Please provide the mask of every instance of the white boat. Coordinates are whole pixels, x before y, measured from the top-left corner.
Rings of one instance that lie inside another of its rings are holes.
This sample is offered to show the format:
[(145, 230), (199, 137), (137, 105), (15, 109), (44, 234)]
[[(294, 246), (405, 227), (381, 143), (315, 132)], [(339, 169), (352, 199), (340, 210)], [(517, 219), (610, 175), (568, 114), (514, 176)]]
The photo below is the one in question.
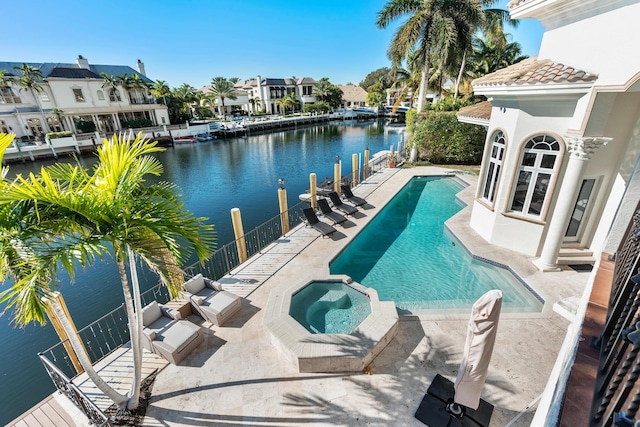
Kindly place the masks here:
[(209, 133), (203, 133), (196, 135), (196, 140), (199, 142), (204, 142), (213, 140), (215, 137)]
[(376, 116), (377, 112), (371, 109), (365, 108), (353, 108), (352, 111), (359, 117), (367, 117)]

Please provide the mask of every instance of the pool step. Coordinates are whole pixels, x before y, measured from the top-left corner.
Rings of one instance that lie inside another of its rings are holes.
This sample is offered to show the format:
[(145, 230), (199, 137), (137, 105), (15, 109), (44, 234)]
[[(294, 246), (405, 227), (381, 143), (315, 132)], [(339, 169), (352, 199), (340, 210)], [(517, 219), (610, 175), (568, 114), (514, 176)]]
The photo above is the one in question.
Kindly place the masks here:
[(587, 249), (567, 245), (561, 248), (558, 255), (557, 264), (561, 265), (594, 264), (596, 260), (593, 256), (593, 252)]
[(330, 302), (334, 302), (339, 300), (344, 297), (347, 296), (345, 291), (343, 290), (329, 290), (329, 291), (325, 293), (322, 297), (317, 300), (319, 301)]

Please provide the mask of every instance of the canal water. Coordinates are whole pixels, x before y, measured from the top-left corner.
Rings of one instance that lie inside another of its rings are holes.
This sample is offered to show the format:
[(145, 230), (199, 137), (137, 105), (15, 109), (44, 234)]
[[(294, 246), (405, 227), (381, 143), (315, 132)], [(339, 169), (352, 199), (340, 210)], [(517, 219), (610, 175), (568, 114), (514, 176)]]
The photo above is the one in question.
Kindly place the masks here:
[[(266, 134), (176, 146), (157, 154), (165, 169), (162, 179), (178, 184), (183, 193), (186, 207), (197, 216), (205, 217), (216, 227), (217, 248), (233, 240), (230, 209), (240, 208), (246, 232), (278, 214), (277, 188), (279, 177), (284, 179), (290, 207), (299, 202), (298, 196), (309, 189), (309, 173), (316, 173), (318, 182), (333, 175), (333, 166), (337, 154), (343, 159), (343, 176), (351, 171), (351, 156), (355, 153), (363, 153), (368, 143), (372, 154), (397, 144), (401, 137), (396, 133), (384, 133), (384, 121), (347, 121), (302, 127)], [(51, 326), (30, 325), (23, 328), (14, 328), (10, 311), (0, 315), (0, 425), (6, 424), (54, 391), (54, 387), (37, 356), (38, 352), (47, 349), (59, 341)], [(60, 277), (59, 286), (77, 327), (81, 328), (122, 304), (122, 293), (117, 268), (113, 262), (105, 261), (87, 270), (78, 272), (74, 283), (70, 285), (68, 277)], [(52, 161), (10, 165), (10, 176), (37, 170)], [(157, 283), (157, 278), (146, 275), (141, 278), (141, 286), (146, 289)], [(87, 154), (79, 161), (86, 167), (91, 167), (95, 160)]]

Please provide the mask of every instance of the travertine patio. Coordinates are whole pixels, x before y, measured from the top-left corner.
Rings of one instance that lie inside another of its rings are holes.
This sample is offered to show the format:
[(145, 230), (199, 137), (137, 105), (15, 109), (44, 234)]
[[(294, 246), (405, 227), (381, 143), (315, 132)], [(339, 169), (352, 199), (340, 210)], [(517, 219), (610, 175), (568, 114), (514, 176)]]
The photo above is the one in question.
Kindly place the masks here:
[[(388, 169), (377, 174), (355, 190), (356, 195), (365, 196), (373, 207), (364, 211), (332, 239), (322, 239), (315, 230), (302, 226), (295, 229), (235, 271), (225, 280), (225, 288), (246, 298), (241, 314), (221, 328), (202, 322), (206, 337), (205, 342), (178, 366), (168, 365), (157, 377), (145, 422), (147, 426), (263, 426), (332, 425), (421, 426), (413, 415), (433, 378), (438, 372), (454, 381), (459, 365), (466, 332), (467, 316), (441, 313), (417, 316), (401, 316), (397, 335), (372, 363), (372, 374), (300, 374), (271, 343), (263, 325), (263, 313), (271, 290), (278, 286), (328, 276), (328, 264), (340, 251), (413, 175), (443, 174), (448, 170), (435, 168)], [(446, 224), (475, 255), (506, 263), (547, 301), (541, 314), (503, 314), (483, 398), (495, 406), (491, 426), (528, 426), (564, 336), (568, 321), (552, 311), (554, 303), (561, 299), (581, 294), (590, 274), (565, 268), (560, 272), (539, 273), (529, 258), (488, 245), (468, 227), (469, 211), (468, 207)], [(477, 177), (461, 175), (471, 185), (458, 196), (469, 205), (473, 198)]]

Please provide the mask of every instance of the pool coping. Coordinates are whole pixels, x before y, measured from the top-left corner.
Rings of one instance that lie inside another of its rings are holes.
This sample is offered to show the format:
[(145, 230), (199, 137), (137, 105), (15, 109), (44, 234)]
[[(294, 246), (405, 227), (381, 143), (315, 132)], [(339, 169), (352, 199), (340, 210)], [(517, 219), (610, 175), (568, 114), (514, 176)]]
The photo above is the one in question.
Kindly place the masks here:
[[(294, 283), (274, 288), (270, 293), (265, 309), (263, 323), (273, 345), (301, 372), (362, 372), (389, 343), (397, 333), (399, 317), (395, 305), (392, 301), (380, 301), (376, 289), (367, 288), (353, 281), (347, 275), (329, 275), (311, 280), (307, 279)], [(371, 312), (350, 334), (314, 334), (310, 332), (289, 315), (292, 296), (313, 281), (340, 281), (368, 295), (371, 303)]]

